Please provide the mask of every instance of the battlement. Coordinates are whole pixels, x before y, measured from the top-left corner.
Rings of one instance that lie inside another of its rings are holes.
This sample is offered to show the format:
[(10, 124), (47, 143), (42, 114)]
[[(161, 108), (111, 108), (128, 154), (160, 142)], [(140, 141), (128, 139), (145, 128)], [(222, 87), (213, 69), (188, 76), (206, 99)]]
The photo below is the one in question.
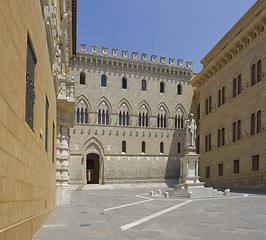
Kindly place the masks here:
[[(166, 58), (165, 56), (161, 56), (160, 58), (160, 62), (158, 63), (172, 66), (184, 67), (188, 68), (192, 70), (193, 66), (193, 65), (192, 61), (186, 61), (186, 66), (184, 66), (184, 62), (183, 59), (178, 59), (177, 61), (177, 65), (175, 65), (175, 59), (173, 58), (169, 58), (169, 63), (167, 64), (166, 62)], [(141, 55), (141, 59), (138, 59), (138, 52), (132, 52), (132, 58), (130, 59), (137, 61), (141, 61), (148, 62), (148, 56), (146, 53), (142, 53)], [(128, 51), (126, 50), (122, 50), (122, 57), (118, 56), (118, 49), (114, 49), (116, 48), (112, 49), (112, 57), (124, 59), (128, 59)], [(91, 47), (91, 54), (94, 54), (108, 56), (108, 48), (106, 47), (102, 47), (102, 49), (101, 54), (98, 54), (97, 50), (97, 46), (93, 45)], [(80, 52), (83, 53), (87, 53), (86, 50), (86, 44), (81, 44), (80, 47)], [(151, 59), (150, 62), (153, 63), (157, 63), (157, 56), (155, 55), (151, 55)]]

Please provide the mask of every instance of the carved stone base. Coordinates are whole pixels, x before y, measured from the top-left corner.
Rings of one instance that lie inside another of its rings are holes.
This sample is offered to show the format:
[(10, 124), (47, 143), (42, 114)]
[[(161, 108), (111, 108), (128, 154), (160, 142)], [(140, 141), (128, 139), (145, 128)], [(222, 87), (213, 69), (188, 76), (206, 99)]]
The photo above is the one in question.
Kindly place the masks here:
[(71, 198), (70, 193), (70, 189), (68, 188), (59, 188), (57, 189), (56, 190), (56, 205), (59, 206), (66, 206), (70, 204), (70, 200)]
[(187, 148), (186, 151), (186, 153), (184, 157), (180, 158), (180, 176), (179, 183), (182, 184), (194, 184), (199, 183), (197, 184), (201, 185), (199, 180), (198, 169), (199, 154), (196, 153), (194, 149), (191, 149)]

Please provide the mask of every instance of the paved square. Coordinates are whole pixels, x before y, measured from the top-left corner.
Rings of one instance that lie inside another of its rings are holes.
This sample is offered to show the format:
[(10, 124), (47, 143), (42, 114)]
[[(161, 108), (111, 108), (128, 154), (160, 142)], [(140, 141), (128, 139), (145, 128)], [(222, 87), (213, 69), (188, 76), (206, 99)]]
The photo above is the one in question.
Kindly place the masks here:
[[(155, 185), (146, 188), (142, 188), (126, 186), (122, 188), (107, 189), (103, 187), (98, 189), (90, 189), (87, 187), (80, 191), (73, 190), (71, 204), (67, 207), (56, 208), (46, 222), (33, 239), (36, 240), (67, 240), (96, 239), (103, 240), (107, 239), (122, 240), (146, 240), (151, 239), (160, 240), (165, 239), (170, 240), (174, 239), (195, 240), (201, 239), (208, 240), (230, 239), (235, 240), (241, 239), (242, 240), (262, 240), (266, 239), (266, 195), (262, 194), (249, 194), (246, 196), (241, 193), (232, 193), (229, 197), (204, 199), (172, 198), (166, 199), (162, 197), (150, 197), (149, 193), (152, 189), (156, 194), (159, 188)], [(167, 188), (160, 187), (163, 193)]]

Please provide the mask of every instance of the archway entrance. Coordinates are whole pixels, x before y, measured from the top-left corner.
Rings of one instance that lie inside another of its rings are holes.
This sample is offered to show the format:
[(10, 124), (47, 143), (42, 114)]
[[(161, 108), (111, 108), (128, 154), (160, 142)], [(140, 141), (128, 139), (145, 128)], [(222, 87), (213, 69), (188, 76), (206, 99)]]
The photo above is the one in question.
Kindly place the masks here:
[(99, 184), (99, 155), (95, 153), (91, 153), (86, 156), (86, 176), (87, 184)]

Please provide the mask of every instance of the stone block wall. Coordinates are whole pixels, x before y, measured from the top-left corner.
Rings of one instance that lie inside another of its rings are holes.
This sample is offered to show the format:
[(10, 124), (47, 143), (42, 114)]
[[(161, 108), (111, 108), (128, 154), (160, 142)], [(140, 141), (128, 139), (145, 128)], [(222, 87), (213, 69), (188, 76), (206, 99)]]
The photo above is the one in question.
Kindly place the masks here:
[[(19, 239), (31, 239), (55, 206), (55, 165), (52, 161), (52, 139), (53, 123), (56, 127), (56, 96), (46, 40), (46, 32), (43, 18), (40, 7), (40, 1), (28, 1), (2, 0), (0, 6), (0, 21), (1, 25), (0, 32), (0, 73), (1, 77), (0, 82), (0, 213), (0, 239), (10, 240)], [(26, 76), (27, 36), (30, 39), (34, 54), (37, 60), (35, 68), (35, 93), (33, 123), (33, 129), (29, 126), (25, 120)], [(46, 97), (49, 103), (48, 118), (48, 141), (47, 152), (45, 149), (45, 115)]]
[[(192, 81), (192, 86), (196, 87), (197, 91), (200, 95), (200, 118), (199, 122), (200, 130), (200, 173), (201, 181), (205, 182), (207, 186), (249, 188), (262, 187), (266, 188), (266, 147), (265, 143), (266, 133), (266, 118), (265, 114), (266, 110), (265, 99), (266, 80), (265, 76), (266, 68), (266, 47), (265, 26), (266, 6), (265, 1), (258, 1), (253, 6), (202, 61), (204, 68)], [(259, 154), (259, 164), (258, 169), (252, 167), (252, 157)], [(220, 135), (220, 147), (218, 141), (218, 129), (225, 131), (224, 144)], [(239, 173), (234, 173), (234, 160), (239, 160)], [(241, 121), (240, 134), (238, 134), (238, 121)], [(252, 124), (251, 117), (254, 112), (255, 118), (254, 124)], [(222, 164), (223, 171), (219, 173), (219, 164)], [(254, 134), (251, 133), (251, 125), (254, 125)], [(252, 66), (255, 66), (255, 72), (252, 74)], [(207, 176), (207, 167), (210, 171), (210, 176)], [(261, 115), (261, 120), (258, 120), (259, 111)], [(236, 125), (236, 130), (234, 135), (234, 122)], [(254, 76), (254, 85), (252, 82), (252, 75)], [(234, 78), (236, 83), (234, 86)]]

